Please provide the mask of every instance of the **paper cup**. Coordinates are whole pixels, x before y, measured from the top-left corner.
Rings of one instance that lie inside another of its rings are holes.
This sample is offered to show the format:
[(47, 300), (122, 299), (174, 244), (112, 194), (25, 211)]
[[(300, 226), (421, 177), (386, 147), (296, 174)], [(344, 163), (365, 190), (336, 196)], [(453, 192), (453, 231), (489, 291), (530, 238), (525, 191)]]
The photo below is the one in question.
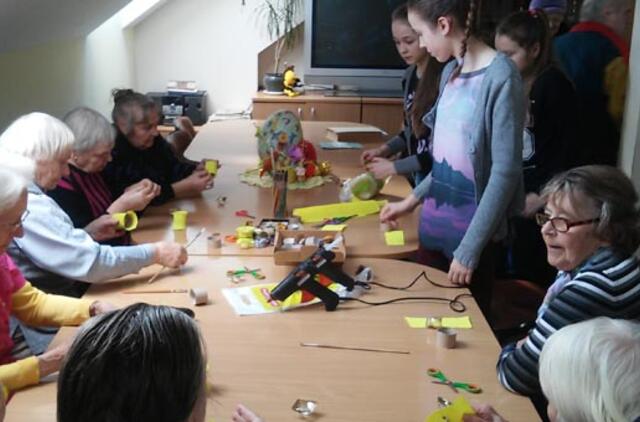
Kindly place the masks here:
[(172, 224), (172, 229), (175, 230), (185, 230), (187, 225), (187, 221), (188, 211), (182, 210), (177, 210), (172, 212), (173, 219)]
[(118, 222), (118, 226), (117, 226), (119, 230), (131, 231), (137, 228), (138, 223), (138, 219), (137, 214), (133, 211), (128, 211), (126, 212), (115, 213), (111, 216)]
[(207, 290), (202, 288), (191, 288), (189, 291), (189, 295), (194, 305), (199, 306), (208, 304), (209, 300)]
[(438, 328), (436, 335), (436, 342), (437, 346), (443, 348), (448, 349), (452, 349), (456, 347), (456, 343), (457, 333), (455, 330), (448, 328)]
[(213, 176), (215, 176), (217, 173), (219, 165), (218, 160), (206, 160), (205, 163), (205, 170)]

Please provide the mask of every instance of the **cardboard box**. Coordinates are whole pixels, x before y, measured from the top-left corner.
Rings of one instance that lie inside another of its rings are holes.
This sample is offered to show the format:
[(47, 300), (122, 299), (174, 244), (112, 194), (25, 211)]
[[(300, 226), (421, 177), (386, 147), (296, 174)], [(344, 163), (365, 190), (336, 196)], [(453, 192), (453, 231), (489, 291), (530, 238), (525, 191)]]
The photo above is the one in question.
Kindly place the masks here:
[(345, 141), (365, 143), (380, 143), (384, 141), (384, 136), (388, 134), (382, 130), (373, 126), (360, 125), (360, 126), (327, 127), (326, 137), (328, 140), (344, 142)]
[(285, 238), (307, 238), (312, 236), (321, 239), (330, 237), (332, 242), (338, 235), (342, 235), (343, 241), (337, 248), (332, 250), (336, 255), (333, 263), (342, 263), (346, 258), (346, 248), (343, 232), (331, 232), (319, 230), (279, 230), (276, 235), (274, 246), (274, 261), (276, 265), (296, 265), (311, 256), (317, 250), (317, 246), (305, 246), (303, 245), (298, 248), (292, 249), (283, 249), (282, 245)]

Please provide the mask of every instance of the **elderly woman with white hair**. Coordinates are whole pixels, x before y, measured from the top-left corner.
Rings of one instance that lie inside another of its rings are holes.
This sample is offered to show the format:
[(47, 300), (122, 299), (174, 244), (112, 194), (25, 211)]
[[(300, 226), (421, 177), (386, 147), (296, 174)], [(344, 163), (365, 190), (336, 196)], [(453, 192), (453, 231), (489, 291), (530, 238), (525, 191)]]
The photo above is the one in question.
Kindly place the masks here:
[(37, 384), (41, 378), (59, 370), (69, 345), (59, 346), (36, 357), (24, 355), (23, 337), (17, 336), (22, 340), (17, 343), (11, 338), (16, 331), (10, 328), (10, 317), (14, 317), (25, 323), (36, 325), (58, 326), (63, 325), (78, 325), (90, 317), (114, 309), (111, 305), (97, 301), (91, 301), (46, 294), (31, 285), (23, 276), (6, 252), (6, 248), (14, 238), (22, 236), (23, 232), (22, 224), (27, 215), (27, 181), (16, 173), (0, 168), (0, 300), (3, 304), (0, 308), (0, 382), (5, 387), (4, 393), (12, 392), (28, 385)]
[(111, 216), (117, 212), (142, 211), (160, 192), (160, 187), (147, 178), (127, 188), (120, 197), (114, 199), (100, 172), (102, 171), (111, 159), (111, 151), (114, 145), (115, 133), (113, 127), (105, 117), (90, 108), (80, 107), (69, 112), (63, 120), (75, 135), (69, 162), (69, 175), (62, 176), (56, 188), (47, 192), (67, 214), (76, 228), (82, 228), (98, 242), (113, 245), (130, 245), (130, 237), (128, 233), (117, 229), (117, 221)]
[(85, 230), (74, 228), (72, 221), (60, 206), (43, 192), (55, 188), (61, 177), (69, 175), (68, 161), (73, 147), (73, 134), (63, 122), (51, 116), (41, 113), (32, 113), (21, 117), (12, 123), (0, 137), (0, 161), (6, 168), (14, 168), (14, 157), (26, 157), (35, 161), (35, 180), (28, 188), (28, 216), (23, 220), (24, 236), (14, 240), (8, 248), (8, 252), (26, 277), (35, 285), (48, 292), (77, 296), (82, 295), (90, 283), (102, 282), (135, 272), (154, 263), (173, 268), (183, 265), (187, 259), (185, 248), (176, 243), (161, 242), (131, 246), (114, 247), (97, 243)]
[[(566, 326), (556, 332), (547, 340), (540, 357), (540, 381), (544, 394), (548, 400), (547, 414), (551, 422), (640, 422), (640, 384), (638, 380), (640, 372), (640, 325), (637, 321), (621, 320), (601, 317)], [(506, 422), (492, 407), (485, 405), (476, 407), (477, 415), (464, 417), (464, 422)]]
[(559, 270), (555, 282), (551, 285), (541, 306), (534, 326), (527, 336), (516, 344), (507, 345), (502, 350), (497, 366), (500, 383), (511, 391), (536, 398), (542, 396), (537, 372), (540, 353), (549, 337), (562, 327), (600, 316), (624, 319), (640, 319), (640, 263), (634, 254), (640, 244), (640, 213), (638, 209), (638, 196), (630, 179), (615, 167), (594, 165), (574, 168), (556, 176), (543, 189), (541, 195), (546, 204), (544, 212), (536, 216), (547, 250), (547, 261)]

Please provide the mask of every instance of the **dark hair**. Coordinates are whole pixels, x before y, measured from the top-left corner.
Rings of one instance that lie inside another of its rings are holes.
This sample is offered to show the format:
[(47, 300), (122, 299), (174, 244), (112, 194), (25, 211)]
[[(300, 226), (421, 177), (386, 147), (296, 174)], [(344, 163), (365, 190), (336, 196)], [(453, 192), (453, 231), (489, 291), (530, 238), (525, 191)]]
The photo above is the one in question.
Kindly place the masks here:
[(174, 308), (138, 303), (117, 311), (110, 312), (98, 317), (81, 330), (71, 347), (59, 375), (57, 401), (58, 422), (90, 421), (95, 422), (181, 422), (188, 419), (204, 386), (205, 378), (205, 366), (204, 347), (199, 330), (194, 321), (185, 314)]
[(136, 111), (140, 112), (146, 120), (150, 111), (155, 109), (156, 105), (151, 98), (143, 94), (137, 92), (131, 89), (113, 89), (112, 94), (114, 103), (114, 107), (112, 111), (112, 119), (116, 126), (123, 124), (126, 129), (126, 134), (130, 133), (134, 125), (140, 117), (136, 118)]
[[(446, 63), (441, 63), (436, 59), (427, 53), (427, 63), (424, 74), (420, 78), (415, 94), (412, 107), (410, 113), (410, 118), (412, 125), (413, 134), (418, 138), (424, 137), (426, 131), (426, 127), (422, 121), (422, 117), (429, 111), (434, 104), (438, 96), (439, 92), (440, 77), (443, 69)], [(408, 25), (408, 5), (405, 3), (394, 9), (391, 16), (392, 22), (397, 21), (405, 21)]]
[(602, 239), (608, 242), (615, 248), (632, 255), (640, 245), (640, 212), (637, 207), (638, 196), (631, 180), (620, 170), (612, 166), (600, 165), (588, 165), (575, 168), (557, 175), (548, 182), (542, 190), (541, 195), (543, 200), (548, 201), (558, 194), (567, 196), (576, 209), (580, 209), (590, 204), (577, 203), (576, 193), (582, 194), (593, 206), (598, 213), (599, 222), (596, 228), (596, 234)]
[(480, 0), (409, 0), (408, 5), (408, 9), (413, 11), (419, 15), (424, 21), (436, 25), (439, 18), (446, 16), (451, 17), (455, 23), (464, 29), (464, 37), (461, 48), (460, 55), (462, 60), (452, 74), (452, 78), (457, 77), (460, 73), (467, 50), (467, 44), (469, 37), (478, 35), (478, 24), (477, 19)]
[(551, 37), (548, 20), (546, 13), (542, 9), (537, 9), (533, 11), (522, 11), (513, 13), (500, 22), (496, 31), (497, 36), (503, 35), (508, 37), (521, 47), (528, 50), (535, 46), (536, 43), (539, 44), (540, 52), (534, 63), (533, 70), (533, 74), (537, 76), (552, 63), (551, 44)]

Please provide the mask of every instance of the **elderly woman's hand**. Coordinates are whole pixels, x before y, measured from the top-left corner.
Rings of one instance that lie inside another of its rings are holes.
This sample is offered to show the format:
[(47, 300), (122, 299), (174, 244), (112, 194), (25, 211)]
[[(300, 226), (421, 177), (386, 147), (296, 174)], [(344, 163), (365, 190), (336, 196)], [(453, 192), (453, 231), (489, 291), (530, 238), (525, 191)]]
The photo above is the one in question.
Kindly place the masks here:
[(91, 317), (103, 314), (117, 309), (117, 307), (109, 302), (98, 301), (94, 301), (90, 306), (89, 311)]
[(489, 405), (484, 404), (486, 405), (474, 406), (476, 413), (475, 415), (463, 415), (463, 422), (509, 422), (500, 415)]
[(172, 186), (174, 190), (176, 197), (185, 197), (197, 195), (203, 191), (212, 188), (214, 183), (213, 180), (213, 176), (204, 169), (196, 169), (191, 175), (173, 184)]
[(448, 280), (452, 283), (459, 286), (466, 286), (470, 284), (472, 278), (473, 270), (461, 264), (458, 260), (454, 258), (450, 264), (450, 268), (448, 274)]
[(144, 179), (141, 181), (128, 187), (122, 195), (111, 204), (107, 211), (110, 213), (133, 211), (140, 211), (146, 208), (153, 199), (160, 194), (161, 190), (160, 186), (148, 179)]
[(238, 404), (232, 416), (232, 422), (264, 422), (261, 418), (242, 404)]
[(99, 217), (87, 225), (84, 229), (96, 242), (115, 238), (121, 236), (124, 232), (118, 229), (118, 222), (111, 215), (107, 214)]
[(166, 242), (162, 241), (154, 244), (155, 248), (154, 262), (169, 268), (177, 268), (183, 265), (187, 262), (187, 254), (186, 250), (183, 246), (173, 242)]

